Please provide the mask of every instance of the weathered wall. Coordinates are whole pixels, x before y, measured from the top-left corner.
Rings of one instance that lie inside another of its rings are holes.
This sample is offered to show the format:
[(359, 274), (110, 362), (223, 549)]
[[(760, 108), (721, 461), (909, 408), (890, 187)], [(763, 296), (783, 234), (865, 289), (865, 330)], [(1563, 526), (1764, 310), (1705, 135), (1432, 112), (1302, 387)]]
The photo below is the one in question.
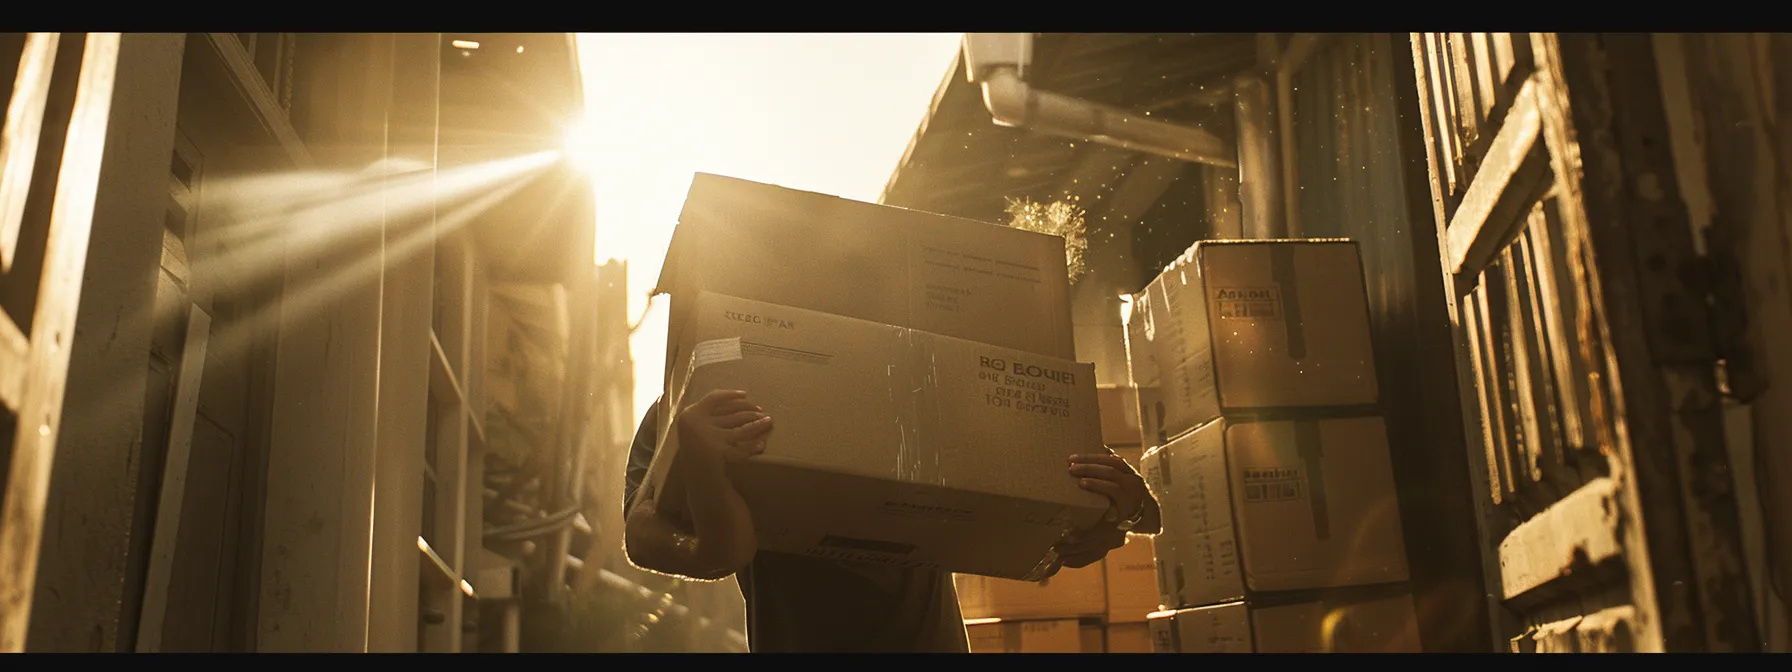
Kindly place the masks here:
[(1728, 402), (1726, 438), (1729, 442), (1744, 544), (1764, 650), (1792, 652), (1792, 632), (1787, 605), (1792, 592), (1792, 491), (1785, 486), (1792, 478), (1792, 349), (1792, 212), (1792, 137), (1792, 39), (1778, 35), (1704, 35), (1656, 35), (1654, 45), (1680, 184), (1697, 239), (1711, 263), (1710, 285), (1714, 293), (1712, 336), (1727, 364)]
[[(382, 251), (384, 220), (376, 215), (349, 228), (340, 222), (288, 221), (284, 268), (286, 285), (279, 325), (262, 563), (257, 640), (258, 650), (270, 652), (344, 652), (364, 650), (366, 633), (378, 398), (382, 264), (356, 267)], [(353, 173), (368, 169), (384, 158), (386, 114), (391, 90), (390, 35), (331, 36), (327, 58), (333, 67), (323, 67), (305, 102), (311, 133), (305, 140), (325, 168)], [(333, 223), (342, 234), (327, 242), (316, 237)]]
[(132, 645), (118, 639), (139, 469), (160, 469), (160, 463), (145, 465), (140, 456), (148, 356), (163, 217), (166, 203), (185, 35), (127, 33), (121, 41), (118, 70), (69, 370), (63, 423), (51, 480), (27, 650), (55, 652), (113, 651)]

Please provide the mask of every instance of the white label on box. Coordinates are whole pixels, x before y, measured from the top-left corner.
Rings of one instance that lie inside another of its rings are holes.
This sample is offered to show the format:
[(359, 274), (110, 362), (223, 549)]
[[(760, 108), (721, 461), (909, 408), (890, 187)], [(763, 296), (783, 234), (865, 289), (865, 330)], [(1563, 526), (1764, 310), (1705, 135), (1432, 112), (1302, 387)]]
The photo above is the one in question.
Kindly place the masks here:
[(695, 369), (715, 363), (739, 360), (743, 358), (740, 338), (736, 337), (719, 339), (698, 343), (693, 350), (691, 369)]
[(1273, 320), (1281, 318), (1282, 304), (1279, 288), (1227, 288), (1217, 289), (1215, 297), (1218, 309), (1218, 316), (1222, 319)]
[(1241, 470), (1245, 503), (1250, 504), (1284, 501), (1297, 501), (1306, 499), (1305, 481), (1301, 469), (1288, 467), (1276, 468), (1247, 467)]

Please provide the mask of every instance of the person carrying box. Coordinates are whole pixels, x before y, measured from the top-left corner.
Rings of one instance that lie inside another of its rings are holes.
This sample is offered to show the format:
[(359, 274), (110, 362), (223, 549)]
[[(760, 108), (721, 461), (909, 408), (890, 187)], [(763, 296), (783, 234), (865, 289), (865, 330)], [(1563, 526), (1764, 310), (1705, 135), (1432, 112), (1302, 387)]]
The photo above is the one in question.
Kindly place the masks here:
[[(687, 482), (688, 515), (676, 518), (659, 513), (649, 501), (636, 506), (636, 495), (654, 458), (660, 403), (656, 402), (642, 420), (630, 450), (625, 489), (625, 549), (630, 561), (642, 569), (699, 580), (718, 580), (737, 574), (747, 609), (749, 649), (753, 652), (868, 652), (967, 653), (969, 648), (950, 572), (852, 563), (758, 550), (750, 510), (729, 479), (729, 466), (763, 450), (774, 421), (742, 391), (714, 390), (680, 411), (673, 426), (683, 453), (674, 464)], [(1056, 548), (1063, 566), (1079, 568), (1093, 564), (1124, 544), (1128, 533), (1155, 534), (1159, 528), (1158, 504), (1140, 476), (1121, 458), (1104, 447), (1098, 453), (1069, 456), (1068, 473), (1085, 489), (1109, 498), (1108, 514), (1092, 528), (1068, 534)]]

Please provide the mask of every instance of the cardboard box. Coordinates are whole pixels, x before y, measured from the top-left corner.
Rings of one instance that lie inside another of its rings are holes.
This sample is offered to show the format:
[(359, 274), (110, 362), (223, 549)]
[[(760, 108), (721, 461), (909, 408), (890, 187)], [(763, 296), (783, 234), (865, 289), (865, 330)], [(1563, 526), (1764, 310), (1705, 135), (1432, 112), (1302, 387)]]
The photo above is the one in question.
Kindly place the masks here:
[(954, 576), (962, 617), (966, 619), (998, 619), (1015, 620), (1073, 618), (1089, 616), (1099, 617), (1107, 611), (1104, 561), (1082, 568), (1063, 568), (1056, 574), (1038, 582), (1022, 581), (964, 574)]
[(1163, 408), (1160, 422), (1145, 420), (1165, 440), (1218, 417), (1244, 411), (1325, 407), (1371, 406), (1378, 402), (1378, 389), (1361, 264), (1355, 243), (1348, 241), (1201, 241), (1147, 286), (1140, 347), (1155, 348)]
[(1125, 328), (1128, 371), (1135, 396), (1140, 435), (1139, 445), (1150, 447), (1162, 445), (1168, 441), (1164, 423), (1166, 411), (1163, 401), (1162, 379), (1158, 358), (1157, 334), (1155, 315), (1165, 311), (1161, 308), (1153, 308), (1154, 303), (1162, 304), (1163, 292), (1153, 294), (1147, 291), (1136, 295), (1126, 302)]
[(1138, 414), (1138, 398), (1136, 389), (1130, 386), (1098, 385), (1097, 389), (1104, 443), (1111, 448), (1139, 446), (1142, 437)]
[(1122, 623), (1108, 623), (1106, 631), (1106, 653), (1153, 653), (1154, 649), (1152, 637), (1148, 623), (1141, 621)]
[(1414, 603), (1408, 593), (1375, 599), (1324, 599), (1288, 605), (1253, 609), (1251, 615), (1256, 651), (1260, 653), (1419, 653), (1423, 651)]
[(1402, 582), (1408, 578), (1402, 523), (1399, 517), (1384, 425), (1379, 417), (1245, 422), (1215, 421), (1148, 453), (1144, 459), (1146, 480), (1159, 498), (1164, 530), (1155, 540), (1161, 598), (1167, 606), (1198, 606), (1247, 599), (1253, 592), (1299, 590)]
[[(742, 389), (774, 419), (765, 451), (730, 468), (733, 484), (751, 507), (761, 550), (1026, 580), (1042, 577), (1057, 560), (1051, 548), (1067, 530), (1088, 528), (1106, 512), (1107, 498), (1081, 489), (1066, 471), (1066, 457), (1099, 443), (1100, 431), (1091, 366), (899, 327), (709, 293), (699, 294), (689, 331), (698, 343), (688, 361), (690, 401), (714, 389)], [(667, 432), (640, 494), (674, 517), (684, 513), (683, 483), (669, 478), (679, 450), (676, 432)]]
[(678, 350), (698, 292), (707, 291), (918, 330), (1068, 360), (1075, 356), (1064, 238), (970, 220), (857, 201), (709, 174), (695, 175), (672, 238), (656, 291), (672, 295), (668, 329), (667, 391), (681, 389), (671, 377), (688, 352)]
[(1085, 623), (1075, 619), (1056, 619), (1058, 620), (966, 622), (966, 627), (971, 653), (1100, 653), (1103, 649), (1103, 632), (1099, 624)]
[(1227, 604), (1154, 613), (1148, 621), (1155, 653), (1253, 653), (1251, 628), (1247, 609), (1242, 602)]
[(1154, 614), (1149, 623), (1155, 652), (1168, 653), (1419, 653), (1423, 651), (1417, 628), (1416, 613), (1409, 594), (1368, 598), (1325, 598), (1289, 604), (1259, 607), (1240, 602)]
[(1111, 623), (1143, 623), (1149, 614), (1159, 610), (1160, 603), (1153, 538), (1141, 535), (1130, 535), (1126, 545), (1109, 553), (1103, 562), (1106, 579), (1106, 620)]

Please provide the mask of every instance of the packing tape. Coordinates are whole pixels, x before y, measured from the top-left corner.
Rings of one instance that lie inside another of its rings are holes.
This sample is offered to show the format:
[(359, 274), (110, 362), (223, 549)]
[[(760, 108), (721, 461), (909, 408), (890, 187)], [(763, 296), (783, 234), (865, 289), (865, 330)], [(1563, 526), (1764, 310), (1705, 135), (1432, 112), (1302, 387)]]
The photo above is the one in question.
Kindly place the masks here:
[(938, 448), (923, 431), (925, 427), (940, 427), (944, 418), (939, 405), (937, 359), (920, 333), (910, 329), (892, 327), (892, 333), (899, 339), (908, 355), (905, 360), (922, 364), (906, 371), (895, 365), (887, 365), (886, 370), (892, 419), (899, 431), (896, 471), (898, 478), (905, 481), (944, 486), (946, 482)]
[(1278, 287), (1283, 306), (1283, 320), (1286, 332), (1287, 352), (1290, 359), (1297, 361), (1304, 360), (1308, 355), (1301, 310), (1297, 268), (1294, 259), (1295, 245), (1280, 244), (1271, 246), (1271, 274)]
[(1305, 466), (1304, 470), (1317, 539), (1326, 541), (1330, 539), (1329, 513), (1327, 504), (1323, 458), (1323, 444), (1318, 420), (1296, 420), (1294, 426), (1296, 449)]
[(697, 369), (711, 364), (738, 360), (743, 358), (741, 340), (737, 337), (705, 341), (697, 344), (693, 351), (690, 369), (687, 373), (693, 372)]

